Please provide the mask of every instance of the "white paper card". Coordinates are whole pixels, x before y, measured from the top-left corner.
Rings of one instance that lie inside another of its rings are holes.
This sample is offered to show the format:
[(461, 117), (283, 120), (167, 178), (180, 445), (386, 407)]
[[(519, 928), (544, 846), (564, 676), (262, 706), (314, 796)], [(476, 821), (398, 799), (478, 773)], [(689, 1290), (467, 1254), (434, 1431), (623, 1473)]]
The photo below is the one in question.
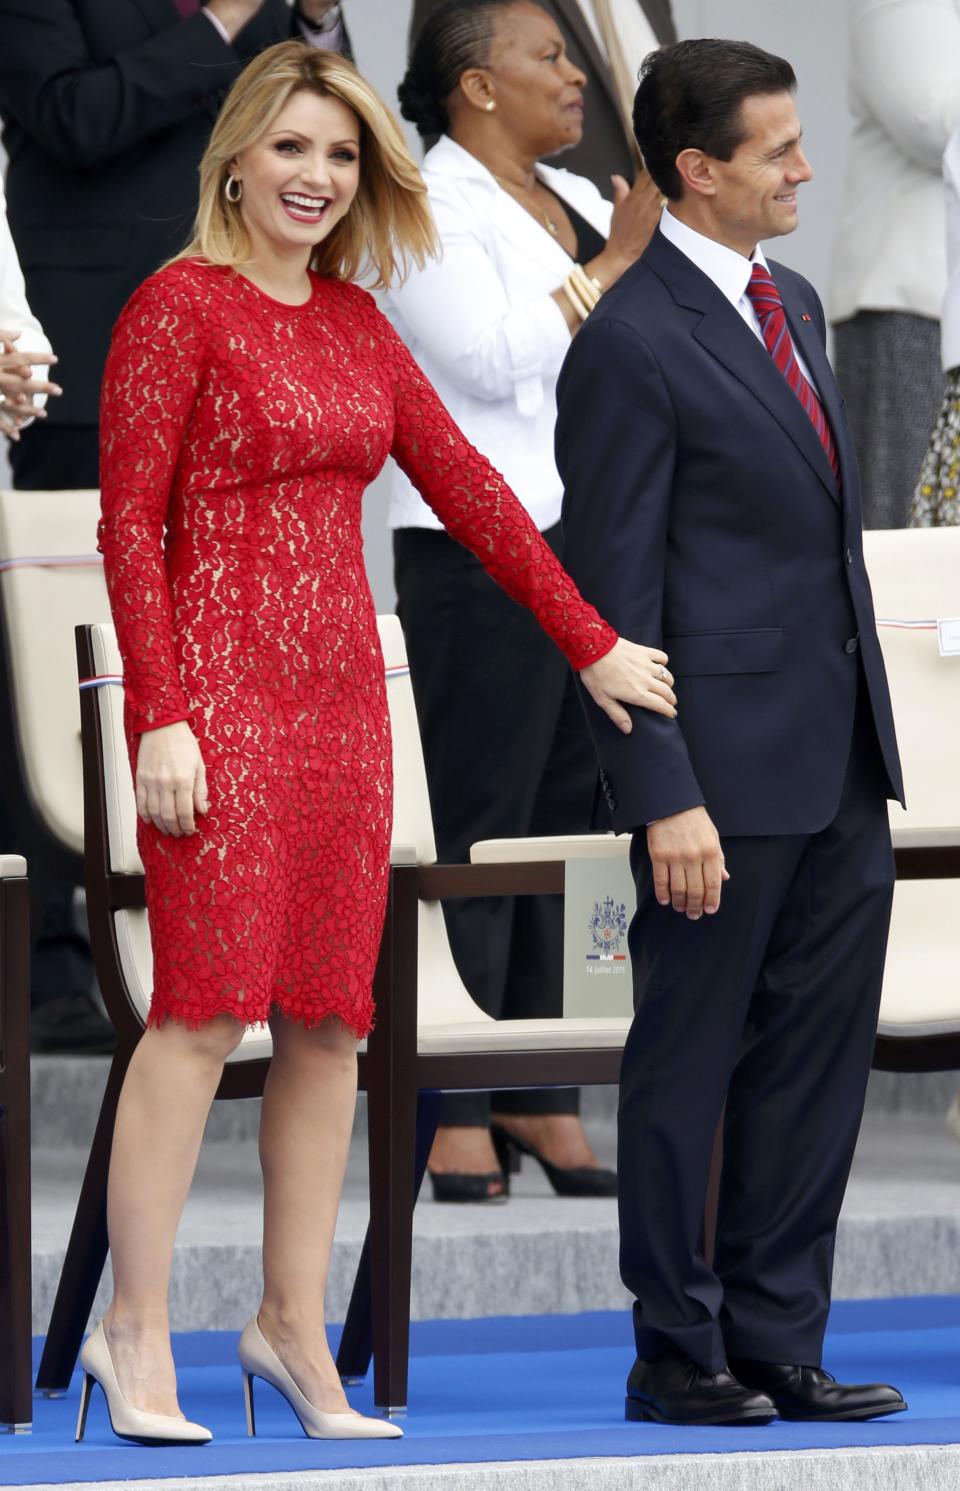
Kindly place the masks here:
[(626, 931), (636, 908), (636, 894), (627, 854), (612, 857), (584, 857), (567, 859), (565, 870), (565, 911), (563, 1012), (565, 1017), (631, 1017), (633, 1013), (632, 977)]
[(960, 618), (939, 618), (937, 623), (939, 648), (941, 656), (949, 656), (960, 655)]

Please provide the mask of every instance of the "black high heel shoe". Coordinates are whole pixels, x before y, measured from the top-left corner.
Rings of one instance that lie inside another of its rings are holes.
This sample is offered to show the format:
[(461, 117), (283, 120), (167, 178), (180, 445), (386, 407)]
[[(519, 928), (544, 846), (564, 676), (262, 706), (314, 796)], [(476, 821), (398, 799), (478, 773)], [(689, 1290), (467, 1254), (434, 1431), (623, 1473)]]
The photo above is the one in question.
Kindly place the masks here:
[[(468, 1203), (501, 1204), (507, 1201), (509, 1194), (509, 1176), (504, 1170), (478, 1174), (451, 1172), (434, 1173), (428, 1170), (434, 1201), (441, 1203)], [(503, 1189), (491, 1194), (489, 1188), (492, 1183), (499, 1183)]]
[(491, 1136), (505, 1175), (509, 1175), (521, 1155), (527, 1155), (539, 1164), (556, 1194), (564, 1197), (611, 1198), (617, 1196), (617, 1176), (612, 1170), (589, 1166), (566, 1168), (553, 1164), (536, 1147), (493, 1122), (491, 1126)]

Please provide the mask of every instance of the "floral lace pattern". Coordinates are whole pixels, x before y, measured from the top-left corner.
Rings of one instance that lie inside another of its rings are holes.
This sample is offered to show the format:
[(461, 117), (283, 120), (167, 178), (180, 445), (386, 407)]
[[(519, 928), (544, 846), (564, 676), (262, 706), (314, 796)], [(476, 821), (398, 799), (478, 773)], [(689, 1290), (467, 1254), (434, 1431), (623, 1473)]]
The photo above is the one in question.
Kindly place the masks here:
[(194, 1027), (223, 1012), (250, 1024), (264, 1021), (273, 1007), (307, 1025), (335, 1015), (360, 1038), (373, 1024), (372, 981), (384, 916), (392, 809), (391, 754), (383, 664), (362, 551), (362, 494), (391, 452), (454, 536), (470, 548), (511, 595), (528, 606), (577, 668), (608, 652), (616, 636), (580, 596), (503, 480), (465, 440), (369, 295), (357, 287), (313, 276), (311, 300), (298, 308), (277, 303), (235, 272), (184, 260), (151, 277), (130, 300), (114, 332), (103, 389), (101, 546), (125, 674), (125, 712), (132, 765), (141, 731), (186, 718), (197, 736), (207, 769), (210, 809), (192, 837), (176, 839), (139, 825), (156, 973), (151, 1024), (172, 1018)]

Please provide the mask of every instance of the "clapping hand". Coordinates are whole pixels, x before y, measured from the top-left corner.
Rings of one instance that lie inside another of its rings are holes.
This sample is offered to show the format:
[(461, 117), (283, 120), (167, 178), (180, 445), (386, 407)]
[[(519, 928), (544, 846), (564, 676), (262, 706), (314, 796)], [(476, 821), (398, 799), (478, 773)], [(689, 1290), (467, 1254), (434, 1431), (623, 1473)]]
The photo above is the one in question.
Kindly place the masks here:
[(621, 637), (605, 656), (580, 671), (581, 680), (595, 702), (624, 733), (629, 734), (633, 724), (624, 704), (639, 706), (673, 719), (677, 716), (676, 699), (672, 689), (673, 679), (666, 667), (668, 656), (660, 650), (633, 643)]
[(45, 417), (45, 411), (34, 406), (34, 397), (39, 394), (58, 396), (63, 391), (57, 384), (33, 377), (33, 367), (56, 364), (57, 359), (53, 354), (18, 351), (16, 344), (21, 332), (0, 329), (0, 432), (17, 441), (22, 425), (31, 419)]

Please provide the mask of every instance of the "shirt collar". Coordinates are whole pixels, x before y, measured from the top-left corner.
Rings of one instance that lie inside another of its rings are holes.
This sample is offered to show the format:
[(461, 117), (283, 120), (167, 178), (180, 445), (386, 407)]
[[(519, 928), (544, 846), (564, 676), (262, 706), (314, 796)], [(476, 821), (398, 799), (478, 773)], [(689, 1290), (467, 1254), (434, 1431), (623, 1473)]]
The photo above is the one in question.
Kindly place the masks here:
[(744, 296), (751, 279), (753, 265), (758, 264), (769, 272), (762, 248), (758, 245), (750, 261), (721, 243), (694, 230), (666, 209), (662, 215), (660, 229), (664, 236), (692, 261), (717, 287), (733, 306), (737, 306)]

